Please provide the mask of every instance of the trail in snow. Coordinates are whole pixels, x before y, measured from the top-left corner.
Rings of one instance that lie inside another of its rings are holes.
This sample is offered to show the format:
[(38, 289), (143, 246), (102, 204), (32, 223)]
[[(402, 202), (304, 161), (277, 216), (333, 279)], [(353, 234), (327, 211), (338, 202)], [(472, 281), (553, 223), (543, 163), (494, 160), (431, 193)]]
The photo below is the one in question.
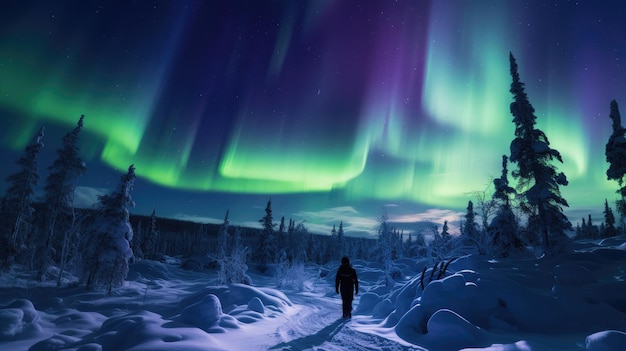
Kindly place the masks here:
[[(273, 346), (269, 347), (269, 350), (279, 350), (283, 351), (294, 350), (326, 350), (331, 351), (354, 350), (366, 351), (373, 350), (391, 351), (412, 350), (423, 350), (415, 347), (403, 345), (375, 334), (359, 331), (361, 316), (355, 316), (351, 319), (342, 319), (341, 300), (336, 294), (330, 297), (311, 294), (294, 293), (288, 295), (291, 300), (301, 308), (299, 312), (289, 318), (287, 322), (278, 326), (275, 333), (280, 342)], [(358, 294), (353, 304), (354, 309), (358, 304), (359, 298)]]

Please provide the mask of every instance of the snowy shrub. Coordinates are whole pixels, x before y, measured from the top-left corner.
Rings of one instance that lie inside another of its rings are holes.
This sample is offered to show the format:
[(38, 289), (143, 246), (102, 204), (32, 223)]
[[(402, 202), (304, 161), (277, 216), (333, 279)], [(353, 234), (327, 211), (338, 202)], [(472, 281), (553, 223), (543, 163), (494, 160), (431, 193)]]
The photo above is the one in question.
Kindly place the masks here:
[(293, 263), (291, 264), (287, 261), (281, 261), (278, 266), (276, 275), (278, 280), (278, 287), (288, 287), (292, 288), (296, 290), (304, 290), (306, 284), (309, 280), (307, 275), (305, 271), (305, 265), (301, 262)]
[(230, 255), (225, 257), (219, 262), (218, 279), (218, 284), (225, 285), (234, 283), (238, 283), (250, 285), (252, 284), (252, 279), (247, 274), (248, 267), (246, 263), (247, 259), (248, 251), (247, 247), (236, 245), (233, 249)]
[(247, 262), (249, 252), (248, 248), (242, 245), (240, 228), (236, 228), (235, 232), (232, 238), (227, 237), (228, 217), (228, 211), (226, 217), (223, 228), (220, 230), (221, 240), (221, 248), (218, 254), (218, 263), (219, 267), (217, 276), (218, 284), (225, 285), (233, 283), (238, 283), (252, 285), (252, 280), (247, 274), (248, 267)]

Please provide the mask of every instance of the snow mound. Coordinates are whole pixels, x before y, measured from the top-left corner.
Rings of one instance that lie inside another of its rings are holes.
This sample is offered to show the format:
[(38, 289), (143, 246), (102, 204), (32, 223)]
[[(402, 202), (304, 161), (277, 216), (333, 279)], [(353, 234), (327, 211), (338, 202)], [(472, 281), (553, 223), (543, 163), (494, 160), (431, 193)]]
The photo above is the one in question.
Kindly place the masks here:
[(368, 292), (361, 295), (359, 303), (354, 313), (355, 315), (362, 314), (372, 314), (374, 307), (379, 303), (380, 297), (377, 293)]
[(180, 314), (175, 320), (194, 326), (211, 333), (225, 332), (225, 328), (239, 328), (241, 323), (247, 324), (256, 322), (268, 317), (273, 317), (291, 307), (292, 303), (284, 293), (271, 288), (261, 288), (240, 284), (232, 284), (227, 287), (210, 287), (202, 290), (182, 300), (178, 307)]
[(41, 327), (39, 323), (40, 319), (36, 310), (31, 301), (24, 299), (19, 299), (12, 302), (8, 305), (0, 309), (0, 340), (7, 340), (26, 339), (38, 335), (41, 331)]
[(264, 314), (265, 312), (265, 308), (263, 303), (259, 297), (256, 296), (250, 300), (248, 304), (248, 309), (252, 311), (259, 312), (257, 313)]
[(208, 332), (211, 332), (218, 323), (223, 314), (219, 298), (213, 294), (209, 294), (203, 298), (200, 302), (187, 306), (181, 313), (181, 318), (184, 322), (195, 326)]
[(626, 350), (626, 333), (620, 331), (610, 330), (595, 333), (590, 335), (585, 339), (585, 343), (587, 351), (617, 351)]
[(81, 350), (108, 350), (167, 351), (199, 351), (203, 350), (220, 351), (229, 349), (220, 344), (214, 337), (197, 328), (191, 328), (163, 319), (157, 314), (147, 311), (138, 311), (124, 315), (108, 318), (98, 330), (80, 339), (67, 335), (57, 334), (34, 345), (30, 350), (37, 351), (64, 349)]
[(453, 311), (446, 309), (440, 309), (432, 315), (427, 324), (427, 329), (430, 336), (437, 339), (443, 348), (450, 349), (457, 349), (470, 346), (478, 346), (483, 338), (483, 331)]

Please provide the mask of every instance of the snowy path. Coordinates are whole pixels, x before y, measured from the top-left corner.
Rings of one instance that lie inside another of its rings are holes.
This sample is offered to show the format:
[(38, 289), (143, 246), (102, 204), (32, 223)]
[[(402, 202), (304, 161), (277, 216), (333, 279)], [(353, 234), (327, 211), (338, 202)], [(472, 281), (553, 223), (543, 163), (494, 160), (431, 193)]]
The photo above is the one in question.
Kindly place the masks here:
[[(372, 350), (394, 351), (399, 350), (421, 350), (417, 348), (404, 345), (376, 334), (365, 332), (367, 325), (362, 323), (371, 320), (360, 316), (354, 316), (352, 320), (341, 319), (341, 299), (337, 296), (330, 297), (311, 294), (296, 294), (289, 296), (299, 311), (277, 327), (274, 334), (279, 340), (278, 344), (268, 347), (269, 350), (330, 350), (334, 351), (347, 350), (359, 350), (363, 351)], [(358, 295), (353, 303), (355, 309), (358, 304)]]

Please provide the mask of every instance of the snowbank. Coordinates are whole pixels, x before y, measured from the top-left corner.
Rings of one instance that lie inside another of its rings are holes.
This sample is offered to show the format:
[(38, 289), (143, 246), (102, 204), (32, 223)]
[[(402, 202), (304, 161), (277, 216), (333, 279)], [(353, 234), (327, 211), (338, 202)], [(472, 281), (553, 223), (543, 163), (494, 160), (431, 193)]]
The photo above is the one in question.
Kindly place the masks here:
[[(387, 294), (365, 293), (355, 313), (371, 315), (381, 320), (381, 327), (393, 328), (399, 337), (410, 343), (439, 350), (455, 350), (471, 347), (487, 347), (494, 335), (532, 334), (553, 335), (572, 333), (591, 333), (604, 330), (626, 330), (626, 297), (623, 293), (626, 289), (626, 282), (614, 278), (614, 267), (624, 260), (626, 252), (607, 248), (597, 249), (551, 260), (508, 260), (501, 262), (476, 256), (463, 257), (452, 263), (447, 276), (430, 282), (419, 274), (399, 288)], [(601, 332), (587, 337), (588, 350), (605, 350), (626, 349), (614, 347), (622, 341), (622, 332)], [(432, 267), (425, 272), (425, 277), (433, 276)], [(598, 260), (598, 250), (601, 250), (602, 260)]]
[(41, 333), (40, 319), (38, 313), (31, 302), (31, 301), (24, 299), (18, 299), (5, 306), (0, 309), (0, 341), (7, 340), (25, 339), (34, 337)]

